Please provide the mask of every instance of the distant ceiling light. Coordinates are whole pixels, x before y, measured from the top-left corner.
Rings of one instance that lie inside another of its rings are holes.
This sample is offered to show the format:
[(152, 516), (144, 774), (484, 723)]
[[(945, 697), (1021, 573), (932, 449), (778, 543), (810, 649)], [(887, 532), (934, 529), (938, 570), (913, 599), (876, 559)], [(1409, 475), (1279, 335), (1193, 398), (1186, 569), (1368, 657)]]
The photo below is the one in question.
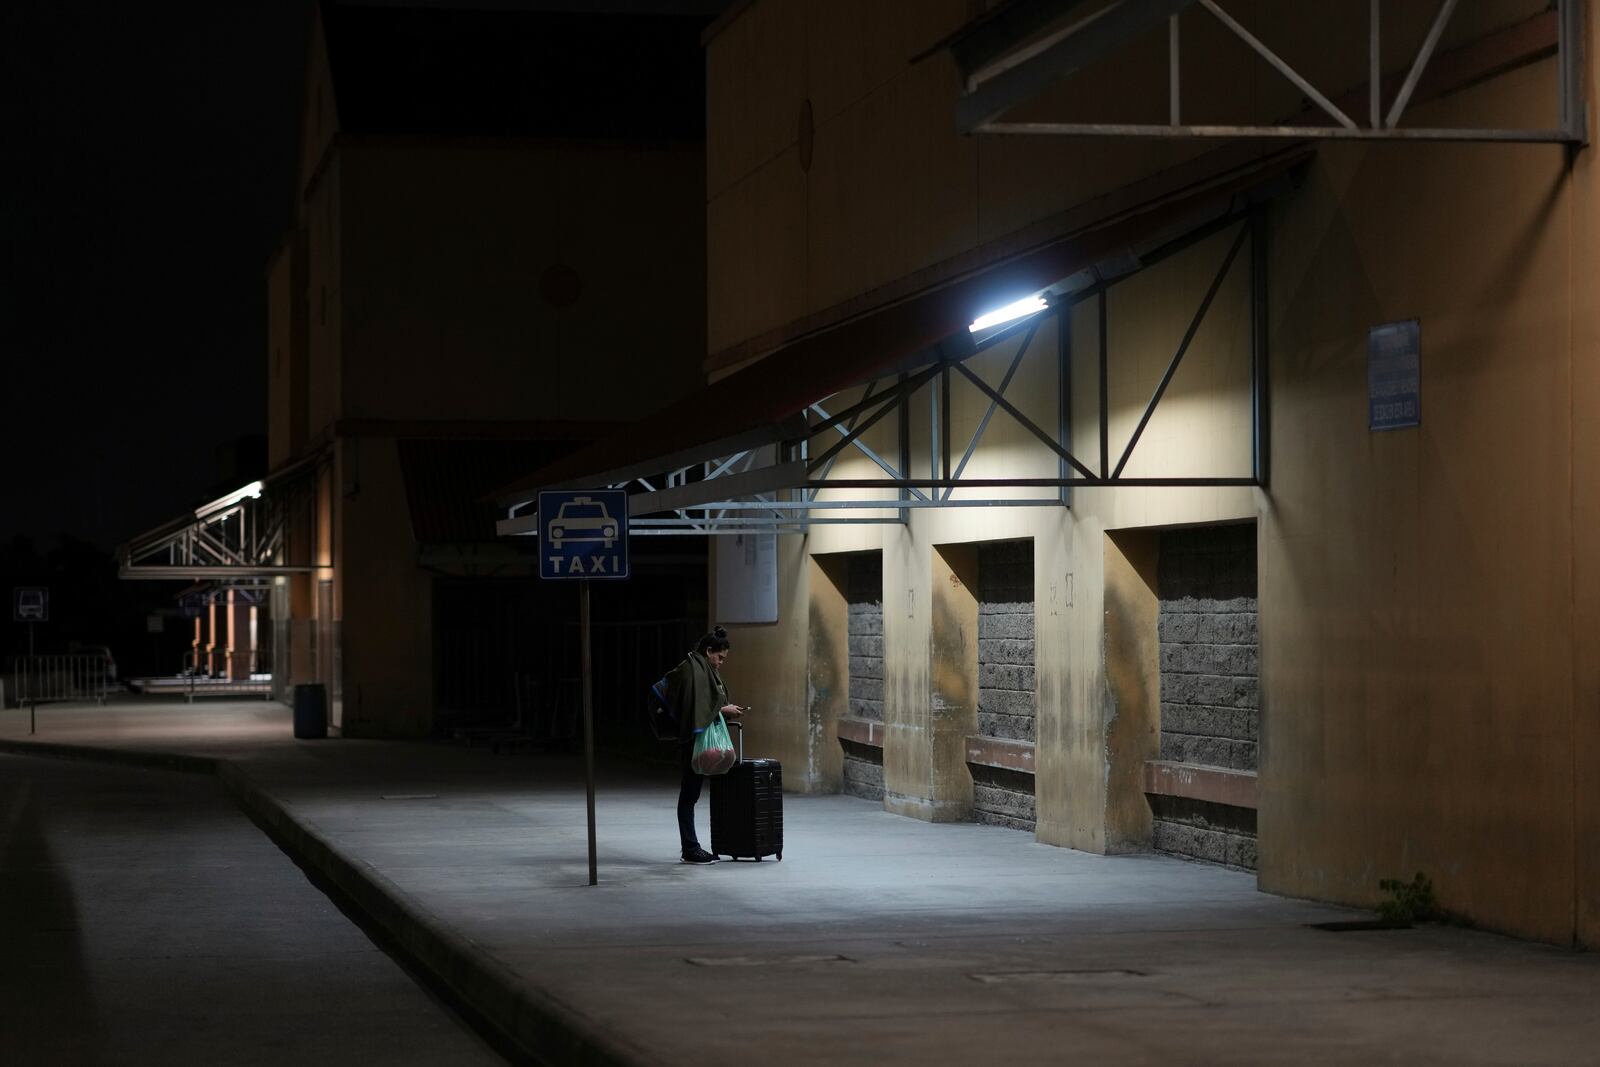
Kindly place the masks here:
[(196, 509), (195, 514), (197, 518), (202, 518), (217, 511), (225, 509), (246, 498), (257, 499), (261, 497), (264, 487), (262, 482), (258, 480)]
[(977, 332), (983, 329), (1030, 315), (1046, 309), (1048, 305), (1041, 296), (1035, 295), (1015, 302), (994, 311), (989, 312), (979, 317), (969, 325), (969, 332)]

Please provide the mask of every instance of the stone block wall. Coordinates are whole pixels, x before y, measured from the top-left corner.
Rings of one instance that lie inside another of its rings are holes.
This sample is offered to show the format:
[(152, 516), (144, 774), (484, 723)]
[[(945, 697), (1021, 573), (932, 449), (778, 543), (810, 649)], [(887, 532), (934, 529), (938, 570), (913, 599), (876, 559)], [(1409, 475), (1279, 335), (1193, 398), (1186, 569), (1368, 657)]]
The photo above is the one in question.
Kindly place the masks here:
[[(1252, 524), (1163, 531), (1158, 572), (1161, 702), (1161, 760), (1254, 772), (1257, 768), (1260, 712), (1256, 532)], [(1155, 796), (1153, 838), (1154, 848), (1239, 867), (1255, 868), (1255, 811), (1200, 801)]]
[[(849, 713), (852, 717), (881, 722), (883, 717), (883, 629), (881, 552), (850, 553), (846, 565), (847, 633), (849, 660)], [(881, 748), (841, 740), (843, 791), (850, 795), (881, 801), (884, 794), (883, 757)]]
[(875, 721), (883, 721), (883, 655), (882, 564), (879, 552), (850, 553), (847, 561), (846, 590), (848, 605), (847, 633), (849, 660), (849, 714), (854, 717)]
[(883, 756), (881, 748), (857, 743), (841, 738), (840, 743), (843, 751), (842, 774), (842, 793), (866, 799), (882, 801), (884, 794)]
[[(978, 733), (983, 736), (1033, 743), (1035, 739), (1035, 675), (1033, 546), (1031, 540), (983, 543), (978, 547)], [(973, 819), (977, 822), (1031, 831), (1035, 826), (1035, 784), (1032, 774), (969, 763), (974, 785)]]
[(1035, 741), (1035, 718), (1033, 554), (1031, 541), (990, 542), (979, 546), (978, 644), (979, 648), (978, 709), (979, 735), (1031, 742)]
[(969, 764), (974, 786), (973, 813), (972, 817), (974, 822), (1022, 830), (1033, 831), (1036, 825), (1035, 786), (1033, 775), (1027, 773), (975, 764)]
[(1161, 687), (1161, 759), (1253, 771), (1257, 766), (1259, 711), (1255, 526), (1240, 525), (1168, 531), (1162, 533), (1158, 575)]
[(1152, 845), (1157, 850), (1215, 863), (1253, 870), (1257, 867), (1256, 811), (1250, 809), (1179, 797), (1152, 796), (1153, 816)]

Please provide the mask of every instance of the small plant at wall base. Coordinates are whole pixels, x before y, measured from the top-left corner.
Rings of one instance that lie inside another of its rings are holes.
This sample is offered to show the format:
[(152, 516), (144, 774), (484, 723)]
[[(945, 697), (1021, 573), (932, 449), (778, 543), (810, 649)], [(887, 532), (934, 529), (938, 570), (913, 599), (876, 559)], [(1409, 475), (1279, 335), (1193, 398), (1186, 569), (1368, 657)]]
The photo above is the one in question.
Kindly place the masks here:
[(1386, 922), (1408, 925), (1418, 922), (1444, 921), (1446, 915), (1439, 906), (1431, 880), (1420, 870), (1410, 883), (1395, 879), (1384, 879), (1379, 882), (1379, 888), (1391, 897), (1379, 904), (1377, 911), (1379, 918)]

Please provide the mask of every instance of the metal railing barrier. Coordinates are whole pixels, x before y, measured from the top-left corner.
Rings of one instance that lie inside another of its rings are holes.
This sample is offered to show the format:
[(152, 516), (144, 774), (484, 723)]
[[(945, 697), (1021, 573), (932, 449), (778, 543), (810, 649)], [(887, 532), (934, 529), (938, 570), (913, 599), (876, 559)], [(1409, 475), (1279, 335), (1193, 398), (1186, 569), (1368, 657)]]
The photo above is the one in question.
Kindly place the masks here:
[(106, 661), (103, 656), (91, 654), (17, 656), (14, 668), (18, 705), (27, 704), (30, 708), (30, 735), (36, 731), (36, 710), (39, 703), (89, 701), (104, 705), (109, 689)]

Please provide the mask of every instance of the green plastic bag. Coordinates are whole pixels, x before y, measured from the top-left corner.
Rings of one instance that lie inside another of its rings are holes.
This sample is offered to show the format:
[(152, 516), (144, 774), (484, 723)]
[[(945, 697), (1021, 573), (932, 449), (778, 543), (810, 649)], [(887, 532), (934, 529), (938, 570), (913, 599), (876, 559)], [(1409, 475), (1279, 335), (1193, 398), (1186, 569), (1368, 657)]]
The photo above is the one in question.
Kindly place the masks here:
[(711, 723), (696, 735), (691, 757), (691, 768), (703, 776), (715, 776), (727, 773), (734, 765), (737, 759), (730, 733), (723, 716), (720, 711)]

